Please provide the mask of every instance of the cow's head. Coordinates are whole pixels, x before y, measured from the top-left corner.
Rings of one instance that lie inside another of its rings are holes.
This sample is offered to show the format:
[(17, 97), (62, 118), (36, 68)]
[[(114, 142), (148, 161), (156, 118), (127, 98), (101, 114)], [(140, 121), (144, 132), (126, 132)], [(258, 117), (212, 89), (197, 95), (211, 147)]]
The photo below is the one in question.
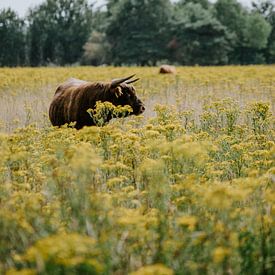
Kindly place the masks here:
[(111, 91), (113, 98), (113, 104), (117, 106), (119, 105), (123, 106), (128, 105), (132, 107), (133, 111), (131, 114), (137, 115), (142, 114), (145, 110), (144, 104), (142, 102), (137, 96), (135, 92), (135, 89), (131, 84), (135, 82), (140, 79), (130, 79), (134, 77), (134, 75), (125, 78), (117, 79), (112, 80), (111, 85), (110, 91)]

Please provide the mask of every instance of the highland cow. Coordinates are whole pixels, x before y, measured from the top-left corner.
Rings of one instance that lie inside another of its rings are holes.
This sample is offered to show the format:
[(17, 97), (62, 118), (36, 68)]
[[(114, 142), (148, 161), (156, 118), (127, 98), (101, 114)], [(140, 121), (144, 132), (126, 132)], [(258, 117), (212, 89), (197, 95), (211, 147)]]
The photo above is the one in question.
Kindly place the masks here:
[(174, 66), (168, 65), (162, 65), (160, 68), (159, 73), (164, 74), (175, 74), (176, 72), (176, 68)]
[[(131, 79), (134, 75), (128, 77), (119, 79), (115, 79), (108, 83), (96, 82), (89, 82), (77, 79), (70, 79), (64, 83), (58, 86), (49, 109), (49, 117), (53, 126), (60, 126), (68, 123), (75, 122), (75, 128), (80, 129), (85, 126), (90, 126), (95, 125), (95, 123), (91, 116), (87, 111), (89, 109), (94, 109), (97, 101), (105, 102), (109, 102), (116, 106), (122, 106), (129, 105), (132, 109), (132, 111), (125, 115), (138, 115), (144, 112), (145, 108), (144, 105), (136, 95), (134, 87), (130, 84), (135, 82), (139, 79)], [(115, 116), (108, 116), (106, 123)]]

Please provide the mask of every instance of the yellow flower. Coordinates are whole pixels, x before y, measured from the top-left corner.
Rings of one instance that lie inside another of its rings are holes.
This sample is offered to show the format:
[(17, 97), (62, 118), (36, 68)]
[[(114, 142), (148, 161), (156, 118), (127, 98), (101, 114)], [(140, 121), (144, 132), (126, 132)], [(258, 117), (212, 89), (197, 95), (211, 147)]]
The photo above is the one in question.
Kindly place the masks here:
[[(62, 232), (52, 236), (47, 237), (36, 242), (33, 246), (29, 248), (26, 252), (21, 258), (29, 262), (35, 262), (39, 268), (39, 270), (43, 270), (45, 265), (49, 261), (54, 261), (55, 264), (67, 266), (74, 266), (82, 263), (86, 263), (88, 259), (89, 260), (98, 257), (100, 253), (96, 246), (96, 241), (92, 238), (74, 233), (69, 234)], [(93, 267), (97, 269), (100, 265), (96, 260), (97, 264)]]
[(37, 274), (36, 270), (32, 269), (29, 269), (25, 268), (27, 269), (22, 269), (18, 271), (14, 269), (11, 269), (6, 272), (6, 275), (35, 275)]
[(193, 216), (185, 216), (177, 218), (177, 222), (178, 224), (183, 226), (187, 226), (190, 231), (193, 231), (194, 230), (196, 225), (197, 225), (198, 220), (197, 217)]
[(151, 265), (142, 267), (136, 271), (135, 272), (131, 272), (130, 275), (172, 275), (175, 273), (171, 269), (167, 267), (162, 264), (153, 264), (155, 265)]
[(232, 202), (231, 198), (231, 194), (228, 187), (220, 185), (218, 185), (216, 186), (210, 187), (206, 194), (205, 195), (204, 199), (207, 206), (208, 206), (220, 209), (226, 209), (230, 207)]
[(213, 252), (213, 261), (218, 264), (223, 262), (227, 256), (228, 257), (230, 254), (230, 249), (225, 247), (220, 246), (220, 247), (215, 248)]
[(116, 177), (109, 179), (108, 178), (107, 185), (107, 186), (111, 188), (114, 187), (118, 186), (122, 184), (129, 179), (126, 178), (128, 177), (122, 176), (118, 176), (120, 177)]

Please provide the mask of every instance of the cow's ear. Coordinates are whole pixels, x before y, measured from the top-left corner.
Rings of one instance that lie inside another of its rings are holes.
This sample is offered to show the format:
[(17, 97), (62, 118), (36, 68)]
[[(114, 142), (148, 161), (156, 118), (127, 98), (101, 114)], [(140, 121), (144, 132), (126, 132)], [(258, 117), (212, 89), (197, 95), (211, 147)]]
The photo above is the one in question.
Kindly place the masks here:
[(118, 98), (123, 95), (122, 88), (119, 86), (114, 88), (113, 87), (112, 91), (115, 95), (117, 98)]

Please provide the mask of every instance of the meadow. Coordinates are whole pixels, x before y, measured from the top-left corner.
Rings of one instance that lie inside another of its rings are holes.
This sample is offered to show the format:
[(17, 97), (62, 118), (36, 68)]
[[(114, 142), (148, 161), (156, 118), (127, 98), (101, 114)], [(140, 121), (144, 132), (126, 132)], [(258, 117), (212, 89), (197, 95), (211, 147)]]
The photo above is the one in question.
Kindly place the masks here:
[[(158, 68), (124, 67), (120, 68), (110, 67), (26, 68), (0, 69), (0, 263), (0, 274), (130, 274), (134, 275), (153, 274), (274, 274), (275, 266), (275, 118), (275, 66), (179, 67), (176, 75), (158, 75)], [(56, 87), (60, 83), (71, 77), (94, 81), (108, 81), (115, 78), (134, 74), (141, 78), (135, 85), (138, 95), (145, 102), (146, 110), (143, 116), (114, 119), (105, 127), (87, 127), (78, 131), (71, 127), (54, 128), (50, 126), (47, 111)]]

